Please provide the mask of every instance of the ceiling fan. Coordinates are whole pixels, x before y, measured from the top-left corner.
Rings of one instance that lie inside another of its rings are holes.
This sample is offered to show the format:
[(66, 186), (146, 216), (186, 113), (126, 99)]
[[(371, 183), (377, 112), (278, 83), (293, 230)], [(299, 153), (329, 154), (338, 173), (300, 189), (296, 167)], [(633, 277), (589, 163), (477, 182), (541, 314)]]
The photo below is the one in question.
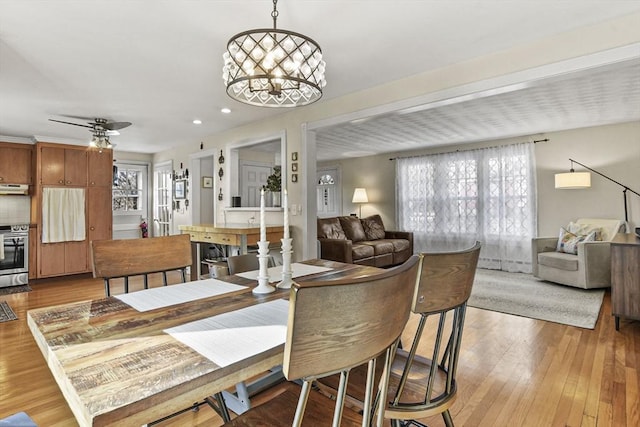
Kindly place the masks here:
[[(49, 121), (89, 128), (92, 131), (93, 135), (89, 145), (100, 148), (112, 148), (112, 145), (109, 140), (109, 136), (115, 135), (119, 135), (118, 130), (123, 129), (131, 125), (131, 122), (114, 122), (101, 118), (96, 118), (91, 122), (87, 122), (87, 124), (83, 124), (51, 119)], [(88, 120), (90, 119), (78, 118)]]

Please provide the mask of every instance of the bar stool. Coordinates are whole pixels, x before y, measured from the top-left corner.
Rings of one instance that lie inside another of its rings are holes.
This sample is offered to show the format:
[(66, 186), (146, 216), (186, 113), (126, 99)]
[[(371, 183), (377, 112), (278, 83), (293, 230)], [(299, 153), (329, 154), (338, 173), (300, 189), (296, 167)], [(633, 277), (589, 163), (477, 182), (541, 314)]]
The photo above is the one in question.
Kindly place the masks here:
[[(413, 302), (412, 311), (420, 316), (416, 332), (409, 350), (397, 349), (384, 418), (390, 418), (394, 427), (414, 425), (423, 426), (425, 425), (415, 420), (441, 414), (447, 427), (454, 425), (449, 409), (455, 400), (457, 389), (456, 373), (458, 364), (467, 302), (472, 290), (481, 245), (477, 241), (472, 248), (454, 252), (432, 253), (423, 253), (424, 262)], [(437, 327), (433, 330), (425, 327), (429, 317), (435, 318)], [(430, 349), (430, 359), (421, 355), (424, 348)]]

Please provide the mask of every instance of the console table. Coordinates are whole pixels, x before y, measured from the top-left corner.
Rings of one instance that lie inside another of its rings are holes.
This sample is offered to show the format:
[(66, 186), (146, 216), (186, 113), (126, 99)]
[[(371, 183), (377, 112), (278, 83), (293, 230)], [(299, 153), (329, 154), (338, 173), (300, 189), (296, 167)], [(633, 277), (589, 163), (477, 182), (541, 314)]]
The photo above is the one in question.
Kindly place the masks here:
[(620, 317), (638, 320), (640, 320), (640, 239), (634, 234), (620, 234), (615, 236), (611, 243), (611, 289), (612, 313), (615, 317), (615, 329), (619, 330)]

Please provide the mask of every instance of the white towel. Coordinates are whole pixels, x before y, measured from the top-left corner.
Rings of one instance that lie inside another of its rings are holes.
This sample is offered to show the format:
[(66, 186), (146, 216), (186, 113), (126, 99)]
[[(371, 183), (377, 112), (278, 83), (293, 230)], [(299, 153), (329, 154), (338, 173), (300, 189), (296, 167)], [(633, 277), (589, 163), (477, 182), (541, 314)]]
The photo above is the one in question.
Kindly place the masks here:
[(49, 243), (71, 241), (82, 241), (86, 239), (85, 220), (85, 190), (81, 188), (47, 188), (43, 188), (42, 209), (43, 216), (42, 225), (42, 243)]
[(3, 260), (5, 255), (4, 254), (4, 235), (2, 234), (0, 234), (0, 260)]

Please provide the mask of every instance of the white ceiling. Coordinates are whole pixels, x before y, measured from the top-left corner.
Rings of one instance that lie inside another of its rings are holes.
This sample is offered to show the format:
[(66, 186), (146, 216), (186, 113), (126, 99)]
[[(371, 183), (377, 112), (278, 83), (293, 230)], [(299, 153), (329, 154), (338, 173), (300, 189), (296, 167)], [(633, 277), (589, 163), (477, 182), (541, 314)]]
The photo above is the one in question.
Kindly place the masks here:
[[(163, 1), (141, 0), (0, 0), (0, 136), (86, 144), (90, 135), (87, 129), (50, 122), (50, 118), (75, 122), (70, 116), (127, 121), (134, 123), (112, 139), (122, 151), (154, 153), (185, 144), (193, 144), (212, 134), (284, 112), (240, 104), (227, 98), (221, 78), (222, 56), (228, 38), (241, 31), (271, 26), (271, 0), (167, 0)], [(327, 65), (327, 86), (322, 101), (388, 82), (631, 13), (640, 12), (640, 0), (425, 0), (280, 0), (278, 27), (307, 34), (321, 45)], [(517, 91), (439, 106), (427, 105), (421, 110), (320, 129), (318, 135), (320, 159), (337, 158), (349, 152), (381, 152), (420, 148), (426, 143), (446, 144), (544, 132), (567, 128), (640, 119), (639, 64), (638, 59), (558, 79), (539, 81)], [(223, 106), (234, 110), (228, 116), (219, 112)], [(191, 124), (198, 117), (204, 124)]]

